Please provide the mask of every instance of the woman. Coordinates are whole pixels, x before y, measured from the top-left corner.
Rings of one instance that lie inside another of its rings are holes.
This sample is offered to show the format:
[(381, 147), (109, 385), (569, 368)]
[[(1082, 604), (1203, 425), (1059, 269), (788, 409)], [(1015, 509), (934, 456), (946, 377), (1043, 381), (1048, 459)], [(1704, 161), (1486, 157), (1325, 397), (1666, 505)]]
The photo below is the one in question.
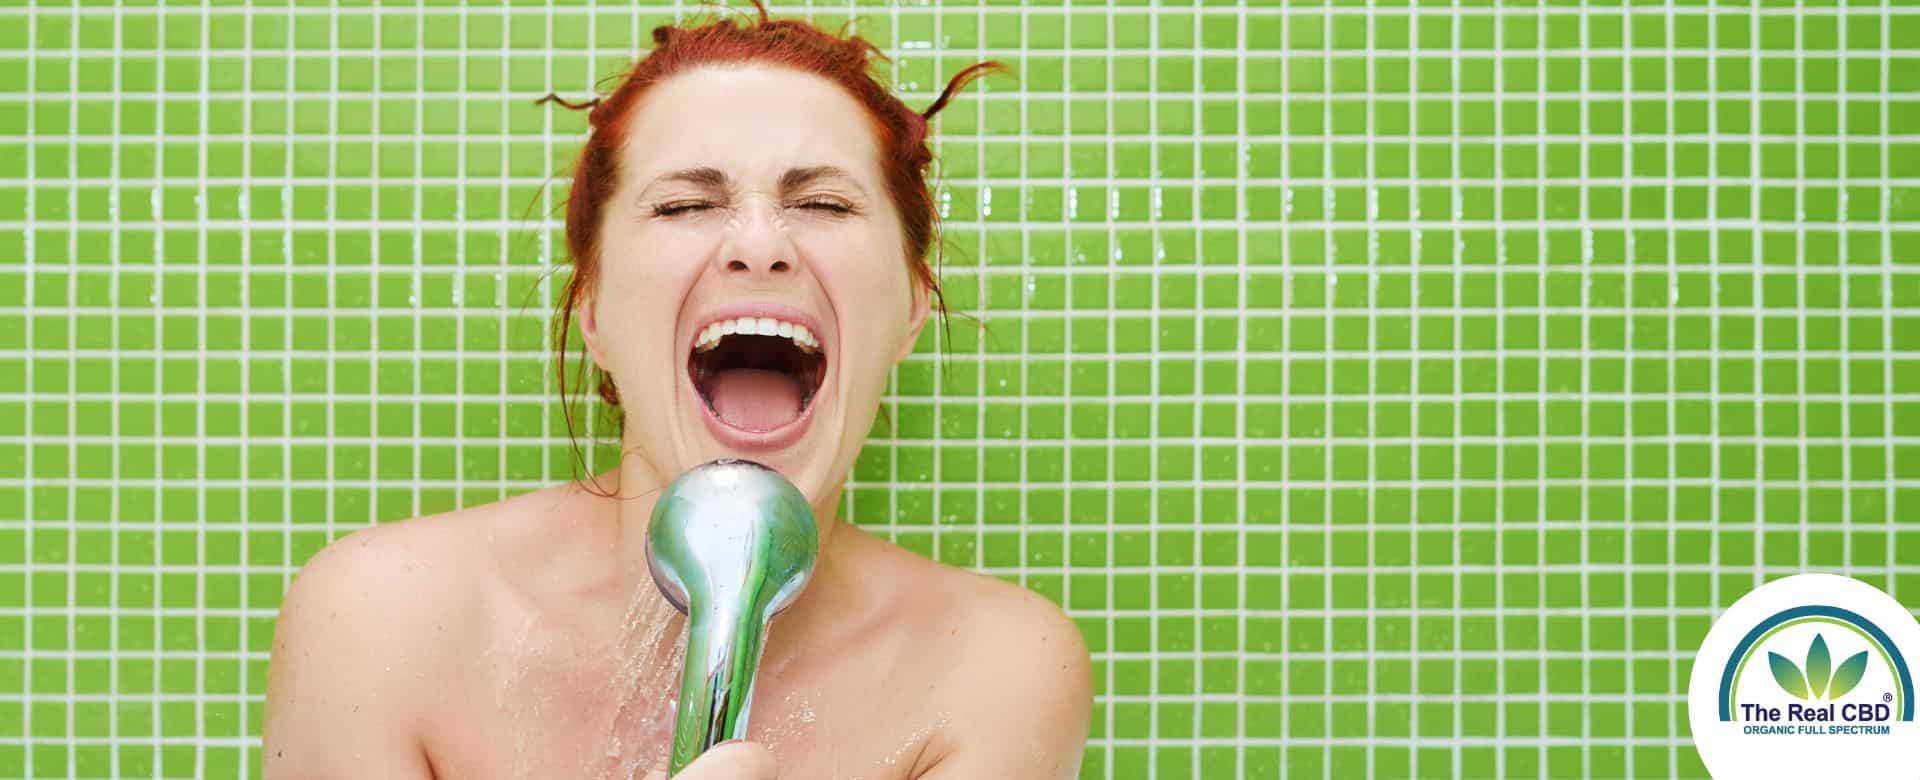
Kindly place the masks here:
[[(566, 484), (494, 504), (362, 530), (335, 542), (310, 560), (287, 593), (275, 634), (265, 718), (265, 774), (270, 777), (639, 777), (664, 764), (685, 622), (657, 592), (645, 564), (644, 534), (657, 492), (685, 469), (726, 455), (753, 459), (779, 470), (807, 495), (821, 527), (821, 558), (805, 595), (771, 624), (746, 743), (713, 749), (681, 778), (1070, 778), (1078, 772), (1091, 704), (1089, 657), (1075, 625), (1049, 601), (1000, 581), (931, 562), (836, 518), (841, 491), (894, 364), (909, 356), (939, 288), (927, 264), (934, 215), (925, 180), (927, 122), (866, 75), (872, 44), (791, 21), (770, 21), (762, 7), (757, 24), (655, 29), (656, 46), (614, 93), (596, 102), (568, 203), (567, 238), (576, 269), (556, 323), (563, 355), (569, 322), (577, 322), (605, 399), (622, 410), (622, 462), (590, 486)], [(964, 70), (925, 114), (931, 116), (968, 80), (996, 62)]]

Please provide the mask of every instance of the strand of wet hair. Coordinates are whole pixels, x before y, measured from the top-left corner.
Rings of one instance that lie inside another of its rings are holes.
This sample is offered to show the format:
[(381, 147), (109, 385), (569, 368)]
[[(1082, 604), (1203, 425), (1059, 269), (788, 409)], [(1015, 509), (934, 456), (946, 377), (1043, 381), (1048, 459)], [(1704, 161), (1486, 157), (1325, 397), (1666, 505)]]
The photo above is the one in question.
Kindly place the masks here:
[(550, 93), (536, 100), (534, 105), (541, 105), (551, 102), (571, 110), (587, 110), (597, 107), (603, 98), (597, 97), (578, 103), (570, 102), (554, 93)]

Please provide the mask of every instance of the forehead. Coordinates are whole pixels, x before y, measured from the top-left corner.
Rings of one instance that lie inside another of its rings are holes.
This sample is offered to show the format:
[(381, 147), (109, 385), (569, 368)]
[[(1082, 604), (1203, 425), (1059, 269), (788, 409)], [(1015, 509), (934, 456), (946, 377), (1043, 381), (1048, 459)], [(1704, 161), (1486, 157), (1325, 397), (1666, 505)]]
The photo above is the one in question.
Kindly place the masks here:
[(878, 182), (877, 145), (866, 109), (842, 88), (823, 77), (783, 68), (747, 64), (743, 66), (705, 66), (678, 75), (656, 84), (636, 107), (622, 154), (622, 177), (638, 189), (665, 173), (696, 165), (715, 166), (755, 185), (773, 181), (795, 165), (838, 165), (873, 186)]

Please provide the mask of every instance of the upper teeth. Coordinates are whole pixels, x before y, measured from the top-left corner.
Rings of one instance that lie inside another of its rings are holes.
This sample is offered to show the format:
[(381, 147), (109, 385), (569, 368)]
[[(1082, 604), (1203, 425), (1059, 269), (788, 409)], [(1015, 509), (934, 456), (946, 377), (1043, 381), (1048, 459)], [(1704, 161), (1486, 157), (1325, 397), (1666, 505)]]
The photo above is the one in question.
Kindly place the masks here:
[(704, 352), (717, 346), (723, 336), (736, 334), (786, 337), (792, 341), (804, 352), (814, 352), (819, 350), (819, 343), (812, 332), (804, 326), (796, 323), (763, 317), (741, 317), (712, 323), (699, 334), (694, 347), (696, 352)]

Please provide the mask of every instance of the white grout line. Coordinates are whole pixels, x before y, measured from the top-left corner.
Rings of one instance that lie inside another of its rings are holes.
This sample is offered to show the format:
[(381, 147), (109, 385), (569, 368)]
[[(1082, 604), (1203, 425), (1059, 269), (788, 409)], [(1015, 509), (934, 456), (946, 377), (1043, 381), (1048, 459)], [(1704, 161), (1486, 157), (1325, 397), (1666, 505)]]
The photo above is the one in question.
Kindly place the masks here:
[[(1887, 539), (1887, 566), (1891, 572), (1895, 564), (1896, 535), (1895, 530), (1896, 485), (1901, 482), (1894, 458), (1893, 433), (1897, 430), (1893, 399), (1895, 368), (1893, 359), (1896, 349), (1893, 334), (1894, 267), (1897, 261), (1892, 252), (1892, 225), (1889, 218), (1892, 199), (1890, 179), (1889, 135), (1892, 129), (1887, 91), (1891, 76), (1888, 52), (1891, 46), (1891, 3), (1878, 5), (1881, 56), (1878, 80), (1882, 88), (1878, 108), (1881, 138), (1879, 144), (1879, 207), (1880, 267), (1882, 274), (1880, 322), (1882, 326), (1881, 345), (1885, 371), (1882, 379), (1883, 429), (1880, 439), (1886, 440), (1884, 469), (1885, 499), (1883, 508)], [(1885, 591), (1896, 600), (1903, 599), (1898, 590), (1901, 578), (1889, 575)]]
[[(32, 691), (36, 642), (33, 620), (23, 620), (21, 645), (24, 649), (24, 662), (21, 667), (20, 691)], [(26, 280), (25, 301), (30, 308), (39, 300), (39, 286), (35, 278), (38, 266), (29, 264), (25, 272)], [(25, 511), (22, 524), (37, 521), (39, 508), (35, 491), (27, 490), (24, 497)], [(34, 532), (23, 533), (24, 563), (30, 568), (38, 556)], [(36, 735), (32, 707), (24, 707), (22, 714), (21, 737), (29, 740)], [(33, 751), (30, 743), (22, 748), (22, 776), (32, 777), (35, 773)], [(26, 258), (37, 258), (37, 231), (26, 231), (22, 235)], [(24, 391), (32, 394), (38, 386), (35, 380), (34, 361), (24, 361)], [(23, 585), (23, 604), (36, 604), (33, 573), (30, 569)], [(24, 475), (37, 474), (35, 448), (29, 446), (24, 453)], [(37, 53), (39, 20), (37, 16), (29, 23), (29, 54)], [(35, 318), (28, 317), (25, 323), (25, 345), (37, 344)], [(37, 155), (28, 153), (25, 166), (28, 179), (33, 179), (39, 173)], [(40, 58), (36, 56), (28, 60), (27, 77), (30, 83), (38, 84), (37, 70)], [(38, 103), (34, 101), (27, 106), (27, 127), (37, 127)], [(36, 198), (26, 200), (26, 220), (34, 221), (38, 211)]]
[[(207, 209), (203, 198), (196, 198), (194, 218), (198, 224), (195, 230), (196, 292), (197, 321), (195, 327), (196, 371), (195, 392), (204, 393), (207, 387), (207, 355), (208, 319), (205, 309), (207, 294)], [(201, 0), (201, 12), (197, 21), (201, 44), (196, 73), (199, 90), (199, 109), (196, 116), (198, 127), (207, 128), (209, 65), (205, 53), (208, 34), (207, 0)], [(194, 677), (197, 696), (194, 703), (195, 733), (207, 734), (208, 726), (206, 691), (207, 682), (206, 659), (202, 654), (194, 660)], [(195, 485), (195, 506), (204, 518), (207, 501), (207, 486), (200, 478), (207, 474), (207, 449), (203, 441), (194, 445)], [(208, 192), (205, 180), (210, 154), (203, 138), (196, 153), (197, 192)], [(206, 524), (195, 523), (195, 553), (197, 562), (207, 562)], [(202, 610), (207, 608), (206, 570), (201, 567), (194, 579), (197, 606)], [(195, 775), (206, 776), (208, 767), (205, 743), (195, 746)], [(205, 614), (195, 619), (195, 643), (197, 647), (208, 647)], [(207, 404), (195, 403), (194, 408), (195, 432), (207, 430)], [(245, 746), (240, 751), (239, 774), (245, 774)]]
[[(265, 690), (253, 691), (250, 686), (253, 680), (249, 661), (241, 663), (240, 680), (242, 694), (239, 712), (241, 729), (251, 731), (250, 708), (257, 696), (261, 709), (263, 732), (265, 721)], [(254, 135), (254, 119), (250, 112), (242, 118), (241, 167), (243, 180), (253, 167), (251, 148)], [(238, 415), (238, 431), (241, 438), (238, 449), (239, 463), (251, 463), (255, 443), (252, 439), (253, 422), (248, 415)], [(252, 566), (252, 533), (239, 533), (237, 539), (242, 578), (250, 580), (255, 570)], [(244, 469), (240, 475), (240, 509), (242, 518), (253, 518), (254, 503), (251, 476)], [(253, 58), (254, 9), (249, 5), (243, 17), (245, 28), (243, 43), (248, 59)], [(243, 233), (252, 235), (250, 198), (242, 197), (237, 204)], [(206, 280), (203, 276), (198, 305), (203, 322), (210, 318)], [(251, 738), (240, 752), (240, 775), (251, 774), (253, 763), (247, 752), (253, 745)], [(252, 649), (249, 620), (240, 620), (239, 647), (248, 650)], [(240, 587), (240, 611), (245, 615), (253, 610), (250, 587)], [(240, 260), (243, 267), (252, 265), (252, 242), (242, 242)], [(201, 76), (204, 85), (209, 75), (205, 63), (209, 56), (206, 52), (207, 33), (203, 29), (203, 68)], [(239, 291), (242, 307), (251, 302), (251, 288), (244, 287)], [(249, 68), (242, 76), (242, 84), (250, 91), (254, 77)], [(206, 405), (205, 396), (209, 389), (204, 377), (201, 387), (203, 411)], [(201, 172), (203, 192), (208, 188), (206, 167), (203, 163)], [(211, 209), (210, 205), (199, 214), (203, 220), (207, 218)], [(204, 338), (200, 346), (204, 357), (207, 353), (207, 345)], [(380, 108), (376, 105), (373, 109), (376, 127)], [(379, 195), (375, 192), (373, 202), (377, 213)], [(380, 23), (377, 18), (374, 24), (377, 37)], [(199, 431), (203, 436), (208, 432), (204, 424)], [(379, 151), (375, 150), (376, 170)], [(209, 153), (203, 146), (202, 157)], [(208, 442), (202, 441), (203, 452)], [(203, 94), (203, 104), (209, 99)], [(207, 127), (203, 117), (202, 128)]]
[[(1250, 280), (1247, 230), (1236, 230), (1234, 261), (1239, 284), (1234, 292), (1238, 326), (1234, 332), (1235, 370), (1235, 389), (1240, 395), (1235, 411), (1235, 430), (1244, 434), (1249, 429), (1247, 355), (1249, 348), (1248, 303)], [(1251, 511), (1248, 486), (1248, 446), (1244, 439), (1235, 446), (1237, 488), (1235, 506), (1237, 539), (1236, 552), (1237, 581), (1235, 606), (1239, 608), (1234, 648), (1245, 649), (1249, 641), (1247, 619), (1250, 608), (1247, 522)], [(1246, 219), (1249, 208), (1249, 188), (1247, 165), (1251, 152), (1248, 139), (1246, 110), (1241, 110), (1236, 117), (1236, 130), (1239, 137), (1234, 148), (1238, 178), (1234, 190), (1235, 218)], [(1241, 56), (1236, 56), (1235, 89), (1244, 101), (1247, 87), (1247, 24), (1236, 24), (1236, 47)], [(1244, 735), (1250, 731), (1247, 714), (1247, 697), (1242, 695), (1235, 698), (1235, 721), (1237, 734)], [(1240, 778), (1250, 775), (1245, 742), (1236, 743), (1233, 770)], [(1243, 694), (1248, 690), (1246, 658), (1240, 658), (1235, 665), (1235, 691)], [(1244, 21), (1247, 0), (1237, 0), (1236, 6)], [(1109, 389), (1109, 410), (1114, 404), (1111, 383)], [(1195, 174), (1203, 169), (1196, 162)], [(1201, 289), (1203, 296), (1206, 289), (1203, 278)]]
[[(112, 558), (113, 571), (109, 575), (109, 586), (115, 594), (122, 593), (122, 552), (118, 542), (122, 537), (121, 491), (113, 490), (110, 505), (109, 532), (116, 543)], [(109, 680), (114, 693), (109, 704), (113, 714), (108, 738), (117, 742), (121, 739), (119, 717), (121, 705), (118, 700), (122, 682), (120, 663), (110, 665)], [(109, 276), (116, 279), (121, 272), (121, 232), (116, 230), (109, 233)], [(112, 78), (116, 93), (112, 101), (112, 125), (116, 130), (122, 127), (123, 113), (118, 88), (122, 82), (122, 69), (115, 66)], [(109, 148), (110, 176), (117, 181), (121, 170), (121, 135), (115, 132)], [(111, 620), (109, 634), (114, 647), (121, 647), (123, 618), (116, 614)], [(111, 404), (108, 415), (111, 431), (120, 431), (123, 422), (120, 405)], [(111, 775), (124, 778), (126, 772), (121, 767), (122, 751), (114, 750), (110, 758)], [(109, 191), (109, 216), (117, 215), (120, 210), (121, 191)], [(117, 48), (125, 38), (121, 20), (115, 19), (113, 26), (114, 43)], [(111, 387), (120, 388), (120, 365), (110, 367)], [(109, 294), (109, 302), (116, 306), (121, 302), (118, 285)], [(119, 346), (119, 332), (110, 336), (109, 345), (115, 349)], [(120, 468), (116, 458), (111, 474), (117, 477)], [(122, 56), (116, 53), (114, 63), (120, 62)]]
[[(64, 561), (70, 564), (78, 560), (78, 535), (73, 526), (79, 514), (76, 491), (67, 490), (64, 517), (67, 528)], [(77, 646), (74, 610), (77, 606), (76, 574), (69, 565), (65, 585), (68, 601), (65, 618), (66, 632), (64, 648), (70, 651)], [(68, 216), (67, 259), (71, 270), (78, 265), (77, 191), (69, 188), (66, 192)], [(78, 113), (68, 114), (68, 175), (77, 177), (78, 167), (74, 139), (78, 134)], [(70, 700), (77, 693), (75, 662), (65, 662), (65, 693)], [(77, 98), (78, 82), (78, 59), (68, 57), (68, 74), (71, 94)], [(70, 317), (67, 321), (67, 344), (69, 349), (78, 345), (78, 319)], [(64, 735), (76, 736), (74, 707), (66, 706)], [(69, 445), (67, 462), (68, 474), (78, 473), (78, 447)], [(69, 273), (66, 282), (65, 298), (71, 302), (77, 295), (77, 275)], [(68, 364), (66, 383), (69, 389), (77, 387), (77, 360)], [(77, 747), (69, 740), (65, 760), (67, 767), (76, 767), (78, 762)], [(67, 403), (69, 421), (77, 419), (76, 403), (70, 395)], [(78, 26), (70, 28), (70, 45), (77, 47), (79, 36)], [(76, 433), (75, 426), (68, 424), (68, 440)]]

